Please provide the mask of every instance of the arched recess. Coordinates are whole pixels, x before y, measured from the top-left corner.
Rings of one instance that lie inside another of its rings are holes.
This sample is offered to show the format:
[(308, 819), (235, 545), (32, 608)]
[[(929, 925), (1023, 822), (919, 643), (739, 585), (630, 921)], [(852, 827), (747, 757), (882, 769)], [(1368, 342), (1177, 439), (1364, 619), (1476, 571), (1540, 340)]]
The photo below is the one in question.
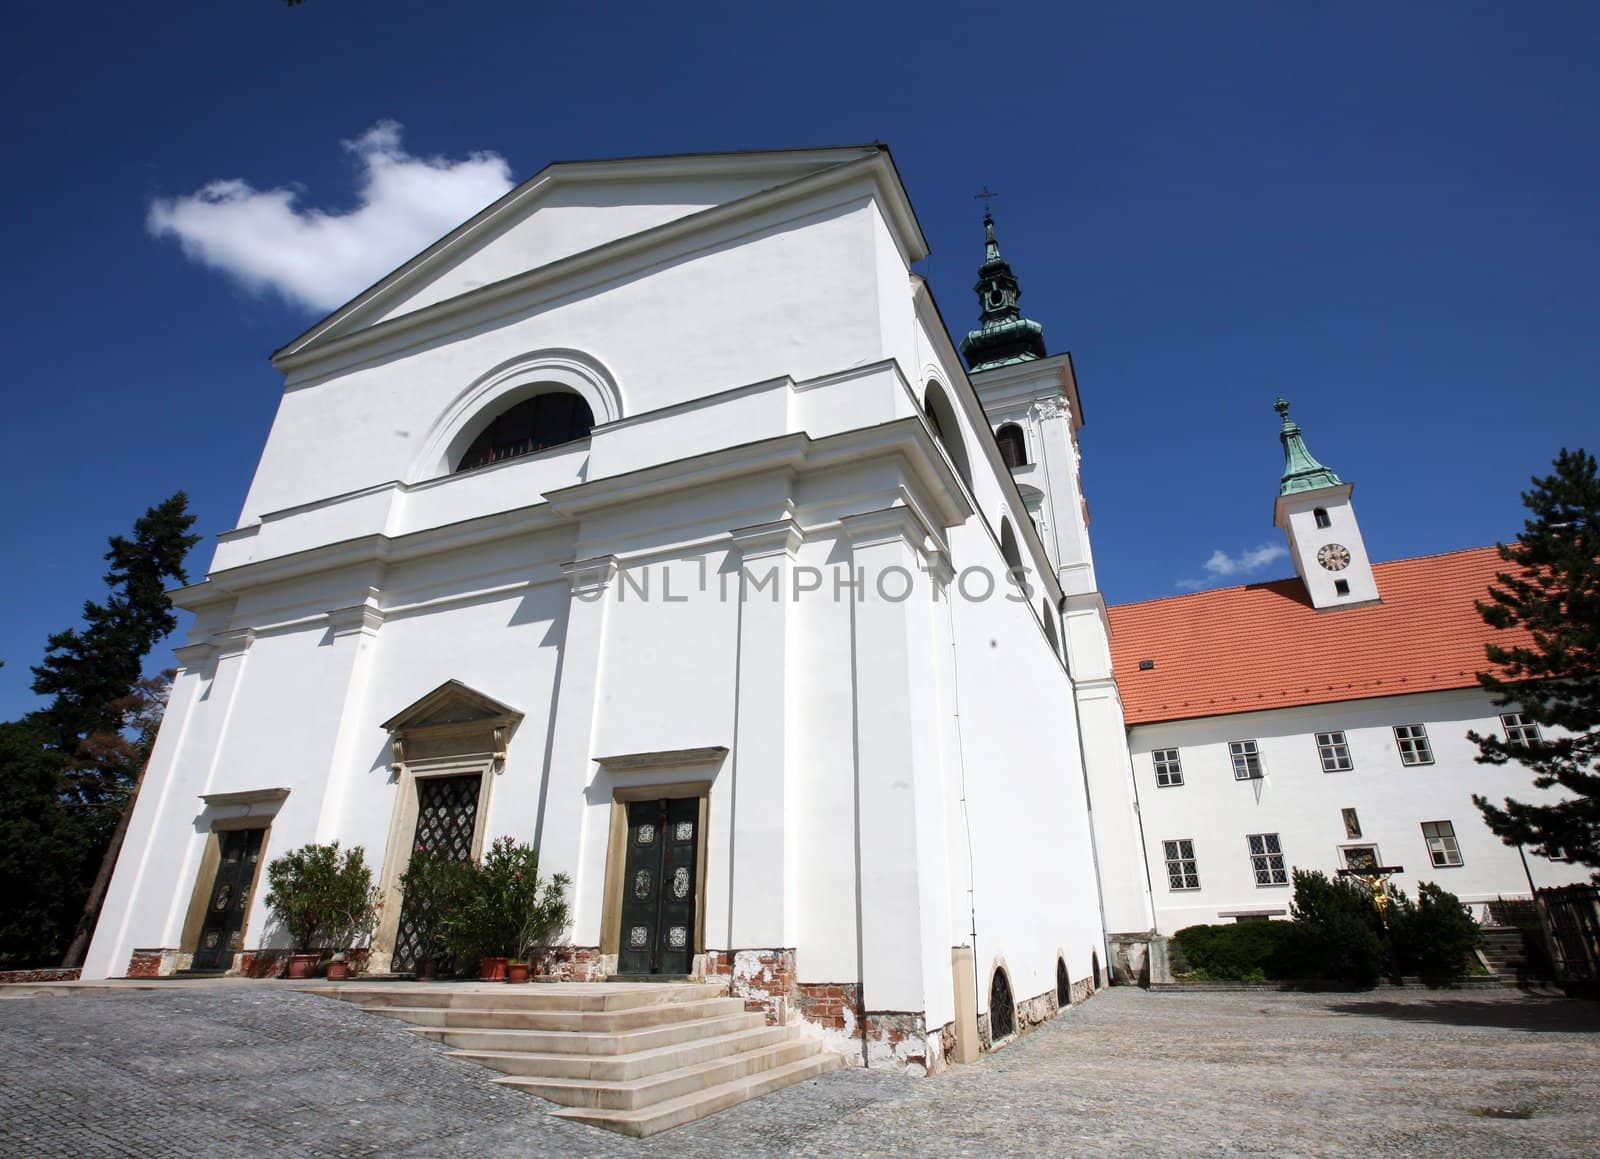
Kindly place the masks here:
[(989, 1009), (991, 1047), (1016, 1034), (1016, 1013), (1012, 989), (1004, 966), (995, 968), (991, 981)]
[(972, 487), (972, 476), (958, 418), (943, 388), (935, 381), (928, 381), (924, 398), (924, 410), (937, 438), (947, 451), (959, 475), (970, 491)]
[(623, 398), (612, 375), (601, 363), (580, 351), (552, 348), (517, 356), (486, 372), (457, 394), (429, 432), (406, 477), (408, 483), (450, 474), (478, 434), (502, 413), (535, 396), (557, 390), (572, 391), (584, 400), (597, 427), (624, 417)]
[(1011, 574), (1015, 575), (1023, 566), (1021, 557), (1014, 530), (1008, 516), (1002, 516), (1001, 523), (1000, 545), (1001, 553)]
[(1056, 996), (1058, 1009), (1065, 1009), (1071, 1005), (1071, 988), (1069, 974), (1063, 958), (1058, 957), (1056, 972)]
[(995, 436), (1003, 461), (1009, 469), (1027, 465), (1026, 439), (1022, 429), (1017, 423), (1005, 423), (996, 430)]

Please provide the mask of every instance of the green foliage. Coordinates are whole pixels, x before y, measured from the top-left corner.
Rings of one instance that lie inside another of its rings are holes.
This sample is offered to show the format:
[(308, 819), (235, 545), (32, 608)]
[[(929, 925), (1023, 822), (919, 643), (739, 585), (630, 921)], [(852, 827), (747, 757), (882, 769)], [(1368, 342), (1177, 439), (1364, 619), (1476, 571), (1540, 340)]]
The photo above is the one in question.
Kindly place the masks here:
[(1478, 924), (1455, 895), (1432, 883), (1419, 883), (1417, 900), (1414, 904), (1401, 896), (1404, 904), (1391, 907), (1389, 918), (1390, 932), (1402, 973), (1419, 975), (1429, 985), (1448, 983), (1465, 975), (1475, 961), (1473, 951), (1478, 935)]
[(1282, 977), (1333, 981), (1354, 987), (1370, 987), (1382, 976), (1387, 956), (1382, 921), (1365, 887), (1343, 879), (1331, 879), (1319, 871), (1294, 870), (1293, 875), (1294, 897), (1291, 909), (1293, 920), (1276, 963)]
[(1554, 463), (1554, 474), (1534, 480), (1522, 499), (1530, 514), (1516, 543), (1499, 546), (1499, 555), (1513, 569), (1499, 573), (1478, 609), (1485, 622), (1495, 629), (1523, 628), (1532, 639), (1524, 644), (1488, 643), (1485, 650), (1492, 667), (1477, 677), (1500, 706), (1517, 708), (1541, 727), (1542, 738), (1533, 744), (1469, 732), (1483, 764), (1502, 765), (1513, 761), (1531, 770), (1535, 787), (1565, 789), (1560, 799), (1535, 804), (1507, 798), (1501, 807), (1476, 794), (1473, 798), (1489, 826), (1506, 844), (1525, 845), (1600, 870), (1600, 474), (1592, 454), (1562, 449)]
[(445, 946), (449, 929), (472, 890), (475, 868), (471, 863), (454, 860), (446, 854), (419, 845), (414, 851), (400, 882), (407, 916), (415, 925), (419, 942), (418, 965), (434, 962)]
[(541, 881), (535, 850), (507, 836), (495, 840), (481, 865), (473, 867), (465, 897), (447, 923), (446, 937), (451, 949), (461, 956), (506, 956), (525, 960), (535, 947), (546, 944), (566, 926), (571, 918), (566, 893), (571, 878), (562, 873)]
[(378, 900), (370, 869), (365, 863), (363, 847), (358, 846), (341, 853), (338, 842), (324, 845), (312, 843), (275, 859), (267, 868), (269, 890), (265, 902), (289, 934), (295, 951), (305, 952), (323, 949), (343, 951), (368, 936), (375, 924)]
[(43, 663), (33, 669), (33, 690), (52, 699), (46, 707), (0, 729), (0, 899), (0, 960), (19, 967), (59, 963), (70, 942), (74, 956), (80, 952), (96, 917), (102, 880), (108, 879), (120, 815), (141, 774), (165, 705), (167, 681), (140, 679), (147, 654), (176, 624), (165, 588), (187, 580), (182, 559), (198, 538), (188, 532), (193, 520), (181, 491), (136, 520), (132, 537), (112, 537), (107, 554), (109, 595), (104, 603), (86, 602), (82, 627), (50, 635)]
[(1192, 967), (1194, 980), (1211, 981), (1262, 981), (1279, 976), (1277, 958), (1292, 929), (1291, 923), (1267, 921), (1192, 926), (1178, 931), (1174, 936), (1179, 948)]
[(114, 818), (108, 811), (67, 807), (63, 802), (66, 759), (50, 745), (50, 731), (34, 720), (0, 723), (0, 968), (25, 968), (57, 964), (80, 915), (85, 888)]

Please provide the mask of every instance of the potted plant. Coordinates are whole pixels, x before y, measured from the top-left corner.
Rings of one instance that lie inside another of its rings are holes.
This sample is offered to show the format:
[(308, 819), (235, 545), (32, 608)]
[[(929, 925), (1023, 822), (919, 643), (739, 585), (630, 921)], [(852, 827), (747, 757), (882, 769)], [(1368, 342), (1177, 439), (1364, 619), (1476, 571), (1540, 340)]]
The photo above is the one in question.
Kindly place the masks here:
[(365, 862), (362, 846), (341, 852), (338, 842), (308, 845), (276, 858), (267, 868), (269, 890), (265, 902), (290, 936), (292, 950), (286, 975), (293, 980), (311, 978), (329, 941), (339, 942), (362, 924), (370, 931), (370, 916), (361, 914), (360, 898), (370, 907), (376, 907), (370, 871)]
[(330, 914), (325, 935), (325, 945), (333, 952), (325, 973), (329, 980), (343, 980), (349, 975), (351, 954), (364, 946), (376, 926), (380, 902), (371, 871), (364, 862), (364, 849), (357, 847), (349, 851), (339, 869), (330, 881), (325, 903)]
[(552, 933), (567, 924), (567, 908), (564, 892), (569, 880), (560, 874), (541, 885), (533, 849), (509, 836), (495, 840), (480, 865), (474, 867), (464, 901), (449, 924), (451, 940), (458, 953), (481, 958), (480, 981), (507, 980), (507, 965), (513, 958), (521, 965), (518, 974), (526, 980), (528, 952)]
[(446, 854), (418, 844), (400, 880), (400, 887), (405, 899), (405, 914), (414, 925), (418, 940), (416, 975), (418, 981), (431, 981), (435, 978), (440, 958), (456, 940), (451, 936), (452, 925), (460, 920), (460, 909), (470, 891), (474, 866), (453, 859)]

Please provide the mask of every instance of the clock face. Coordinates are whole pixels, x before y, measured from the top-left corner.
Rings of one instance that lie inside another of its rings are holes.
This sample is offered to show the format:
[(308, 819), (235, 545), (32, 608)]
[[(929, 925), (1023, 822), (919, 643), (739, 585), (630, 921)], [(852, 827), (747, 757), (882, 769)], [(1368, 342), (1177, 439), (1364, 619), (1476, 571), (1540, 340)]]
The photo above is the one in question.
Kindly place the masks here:
[(1326, 570), (1336, 572), (1344, 569), (1350, 562), (1351, 557), (1348, 549), (1342, 545), (1335, 543), (1330, 543), (1321, 547), (1317, 553), (1317, 561)]

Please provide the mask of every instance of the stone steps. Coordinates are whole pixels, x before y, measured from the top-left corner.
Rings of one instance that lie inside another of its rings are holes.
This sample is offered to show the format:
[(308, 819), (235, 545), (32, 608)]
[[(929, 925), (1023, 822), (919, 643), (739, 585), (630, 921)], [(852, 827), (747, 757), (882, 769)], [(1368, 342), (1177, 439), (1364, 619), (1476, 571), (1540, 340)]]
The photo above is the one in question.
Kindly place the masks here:
[(743, 1001), (732, 998), (715, 998), (681, 1003), (660, 1003), (613, 1010), (592, 1011), (570, 1010), (513, 1009), (485, 1005), (433, 1007), (391, 1006), (372, 1009), (373, 1013), (398, 1018), (418, 1026), (431, 1028), (578, 1031), (613, 1033), (698, 1019), (745, 1013)]
[(819, 1050), (812, 1057), (643, 1108), (628, 1110), (605, 1110), (574, 1107), (552, 1112), (553, 1116), (567, 1119), (637, 1137), (649, 1136), (699, 1119), (759, 1096), (820, 1076), (843, 1065), (838, 1056)]
[(350, 985), (315, 987), (316, 992), (355, 1002), (374, 1013), (410, 1022), (409, 1030), (449, 1046), (451, 1055), (502, 1073), (495, 1082), (560, 1104), (556, 1116), (638, 1137), (654, 1134), (837, 1068), (843, 1061), (797, 1028), (768, 1026), (762, 1013), (749, 1012), (721, 986), (701, 983), (629, 984), (560, 983), (517, 987), (490, 984)]
[(601, 1081), (619, 1081), (640, 1077), (769, 1046), (790, 1039), (789, 1028), (764, 1026), (618, 1055), (600, 1055), (552, 1052), (544, 1053), (507, 1051), (450, 1051), (452, 1055), (513, 1076), (541, 1076), (555, 1078), (583, 1078)]

